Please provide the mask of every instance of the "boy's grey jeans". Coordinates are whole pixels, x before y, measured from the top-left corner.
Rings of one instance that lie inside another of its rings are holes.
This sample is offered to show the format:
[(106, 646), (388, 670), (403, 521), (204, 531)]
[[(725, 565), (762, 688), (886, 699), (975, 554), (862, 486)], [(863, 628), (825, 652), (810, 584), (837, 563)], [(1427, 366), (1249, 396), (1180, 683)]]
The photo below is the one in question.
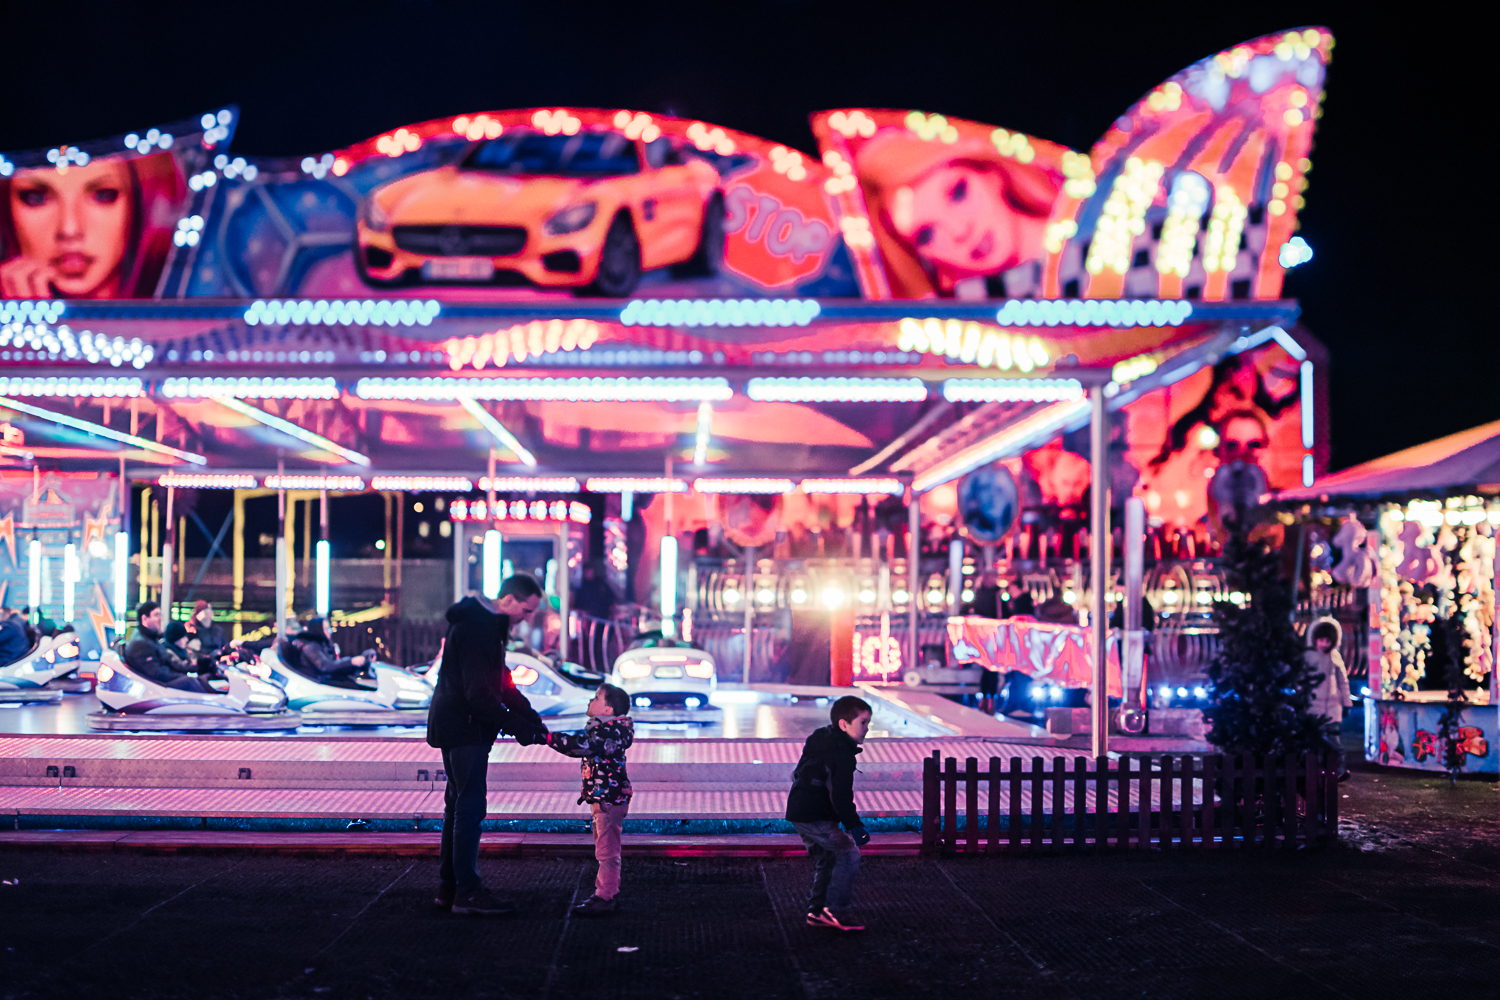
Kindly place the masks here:
[(837, 911), (849, 906), (852, 900), (852, 891), (859, 864), (860, 849), (836, 821), (817, 821), (813, 822), (793, 822), (794, 827), (807, 847), (815, 866), (812, 891), (807, 908), (808, 912), (820, 912), (825, 905)]

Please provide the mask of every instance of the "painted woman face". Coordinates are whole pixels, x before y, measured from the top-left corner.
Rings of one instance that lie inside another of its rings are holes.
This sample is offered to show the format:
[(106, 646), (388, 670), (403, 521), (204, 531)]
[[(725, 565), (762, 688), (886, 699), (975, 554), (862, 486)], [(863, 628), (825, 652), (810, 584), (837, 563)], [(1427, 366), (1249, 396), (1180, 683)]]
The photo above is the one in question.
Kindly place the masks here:
[(96, 161), (82, 167), (72, 166), (65, 172), (52, 169), (19, 170), (10, 186), (10, 209), (21, 255), (32, 269), (31, 281), (45, 295), (47, 285), (66, 298), (105, 298), (119, 295), (122, 267), (133, 222), (132, 176), (125, 164), (113, 161)]
[(1023, 261), (1025, 248), (1017, 214), (1005, 201), (1002, 190), (1003, 180), (997, 172), (980, 170), (954, 162), (931, 171), (916, 182), (895, 192), (891, 208), (892, 221), (897, 232), (912, 244), (919, 256), (930, 263), (964, 276), (999, 273)]

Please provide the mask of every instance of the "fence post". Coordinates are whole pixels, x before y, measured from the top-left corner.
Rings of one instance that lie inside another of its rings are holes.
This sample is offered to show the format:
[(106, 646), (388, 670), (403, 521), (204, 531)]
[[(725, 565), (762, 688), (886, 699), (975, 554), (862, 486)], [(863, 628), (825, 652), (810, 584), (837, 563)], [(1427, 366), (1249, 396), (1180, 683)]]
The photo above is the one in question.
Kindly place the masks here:
[(939, 796), (939, 767), (938, 752), (934, 751), (933, 755), (923, 760), (923, 792), (922, 853), (931, 854), (937, 850), (940, 801)]
[(1040, 756), (1032, 757), (1030, 804), (1031, 809), (1030, 848), (1034, 853), (1042, 850), (1045, 837), (1045, 782), (1044, 763)]
[(1067, 816), (1065, 788), (1066, 790), (1065, 757), (1059, 756), (1053, 758), (1052, 831), (1050, 842), (1054, 851), (1060, 850), (1066, 841), (1065, 822)]
[(1203, 799), (1201, 811), (1202, 845), (1205, 849), (1213, 849), (1218, 846), (1215, 836), (1218, 820), (1215, 804), (1216, 765), (1218, 760), (1217, 755), (1208, 755), (1202, 759), (1202, 779)]
[(958, 777), (956, 758), (949, 757), (944, 760), (943, 783), (943, 802), (942, 851), (946, 853), (953, 853), (956, 848), (957, 836), (956, 826)]
[(1001, 798), (1002, 771), (1000, 758), (992, 756), (989, 760), (988, 782), (987, 854), (996, 854), (999, 849), (1001, 818), (1000, 802)]
[(1116, 762), (1116, 777), (1117, 799), (1115, 811), (1115, 817), (1117, 825), (1115, 844), (1118, 849), (1124, 850), (1129, 848), (1131, 842), (1130, 827), (1131, 816), (1130, 777), (1130, 758), (1122, 755)]
[(1160, 801), (1158, 810), (1160, 831), (1159, 839), (1161, 848), (1166, 850), (1173, 846), (1173, 785), (1174, 763), (1171, 755), (1163, 755), (1160, 760), (1161, 772), (1159, 785), (1160, 789)]
[(1009, 767), (1009, 819), (1008, 842), (1010, 850), (1015, 851), (1020, 849), (1023, 818), (1022, 807), (1022, 774), (1020, 757), (1011, 757)]
[(1087, 821), (1087, 763), (1083, 756), (1074, 757), (1074, 811), (1074, 827), (1073, 842), (1076, 847), (1082, 847), (1088, 844)]
[(1183, 755), (1179, 772), (1180, 790), (1178, 824), (1180, 846), (1187, 848), (1196, 846), (1195, 830), (1196, 822), (1194, 777), (1196, 773), (1196, 759), (1190, 755)]
[(967, 757), (965, 763), (965, 788), (966, 836), (965, 853), (971, 855), (978, 853), (979, 845), (978, 762), (975, 757)]
[(1095, 807), (1094, 811), (1095, 841), (1097, 847), (1104, 849), (1109, 845), (1108, 821), (1110, 813), (1108, 806), (1109, 760), (1107, 756), (1095, 757)]

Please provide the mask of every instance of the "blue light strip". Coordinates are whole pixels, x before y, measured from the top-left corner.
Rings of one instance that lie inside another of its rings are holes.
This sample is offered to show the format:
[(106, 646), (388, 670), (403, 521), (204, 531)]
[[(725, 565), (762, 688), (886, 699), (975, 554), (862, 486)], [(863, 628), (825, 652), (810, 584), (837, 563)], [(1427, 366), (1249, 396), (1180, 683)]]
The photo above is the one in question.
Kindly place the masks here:
[(336, 454), (355, 464), (371, 466), (372, 462), (369, 457), (341, 446), (327, 438), (258, 408), (229, 397), (215, 397), (216, 402), (273, 429), (280, 431), (317, 448)]
[(1308, 449), (1313, 448), (1315, 439), (1314, 380), (1314, 369), (1311, 361), (1303, 361), (1301, 365), (1301, 426), (1303, 446)]
[(438, 300), (382, 299), (378, 300), (255, 300), (244, 312), (242, 318), (249, 325), (323, 325), (428, 326), (442, 312)]

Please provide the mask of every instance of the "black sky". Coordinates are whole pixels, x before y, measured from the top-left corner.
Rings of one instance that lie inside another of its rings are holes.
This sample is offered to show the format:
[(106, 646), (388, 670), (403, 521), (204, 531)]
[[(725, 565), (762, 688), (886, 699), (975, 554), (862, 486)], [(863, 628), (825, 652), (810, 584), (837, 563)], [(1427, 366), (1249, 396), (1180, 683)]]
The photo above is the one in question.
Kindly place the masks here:
[(919, 108), (1002, 125), (1086, 150), (1132, 102), (1169, 75), (1202, 57), (1270, 31), (1313, 24), (1329, 25), (1337, 38), (1301, 231), (1317, 257), (1290, 275), (1286, 294), (1302, 299), (1305, 322), (1332, 350), (1333, 467), (1341, 467), (1500, 417), (1500, 398), (1490, 387), (1500, 369), (1500, 343), (1477, 308), (1479, 249), (1468, 232), (1484, 218), (1480, 198), (1488, 119), (1477, 114), (1483, 29), (1432, 6), (1425, 21), (1413, 13), (1322, 4), (1060, 4), (833, 4), (808, 0), (592, 5), (550, 2), (524, 4), (381, 0), (354, 5), (249, 2), (182, 5), (42, 3), (6, 12), (0, 149), (17, 150), (113, 135), (237, 102), (243, 112), (233, 151), (248, 155), (303, 154), (339, 147), (406, 123), (470, 111), (539, 105), (624, 106), (701, 118), (814, 151), (807, 115), (818, 108), (846, 106)]

